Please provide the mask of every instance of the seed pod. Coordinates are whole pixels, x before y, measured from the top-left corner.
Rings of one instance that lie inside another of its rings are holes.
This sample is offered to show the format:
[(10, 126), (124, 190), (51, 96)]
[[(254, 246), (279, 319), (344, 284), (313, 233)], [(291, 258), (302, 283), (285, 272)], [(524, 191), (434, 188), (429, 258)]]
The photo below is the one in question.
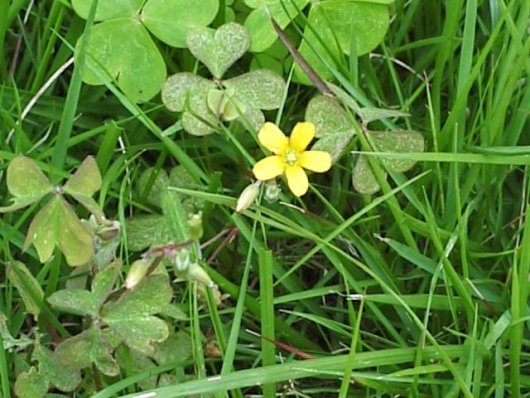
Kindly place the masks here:
[(247, 209), (253, 204), (259, 193), (260, 180), (256, 182), (249, 185), (243, 190), (238, 199), (236, 206), (236, 212), (240, 213)]
[(135, 261), (131, 266), (126, 278), (125, 284), (125, 288), (128, 290), (134, 288), (145, 276), (149, 267), (149, 263), (142, 259)]

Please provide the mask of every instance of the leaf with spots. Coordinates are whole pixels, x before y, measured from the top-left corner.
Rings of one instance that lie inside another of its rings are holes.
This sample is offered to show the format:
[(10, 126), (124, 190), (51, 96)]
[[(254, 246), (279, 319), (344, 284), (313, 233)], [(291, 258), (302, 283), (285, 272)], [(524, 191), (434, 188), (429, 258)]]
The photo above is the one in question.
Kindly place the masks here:
[(129, 250), (134, 251), (141, 251), (146, 249), (153, 245), (158, 245), (165, 244), (171, 240), (171, 235), (164, 216), (160, 215), (141, 215), (127, 219), (125, 226), (126, 226), (127, 245)]
[(44, 375), (44, 374), (35, 367), (30, 367), (28, 370), (20, 374), (17, 378), (14, 386), (14, 390), (17, 397), (22, 398), (40, 398), (45, 396), (48, 390), (49, 386), (49, 381)]
[(42, 301), (44, 297), (44, 293), (40, 284), (35, 278), (24, 264), (18, 261), (14, 261), (13, 263), (8, 263), (6, 267), (6, 276), (17, 289), (26, 308), (26, 312), (32, 314), (36, 320), (40, 312)]
[(203, 27), (192, 30), (187, 36), (187, 46), (194, 56), (204, 64), (205, 64), (215, 78), (220, 79), (228, 68), (233, 64), (248, 50), (250, 43), (250, 39), (248, 33), (242, 25), (235, 23), (228, 23), (221, 26), (216, 30)]
[(70, 392), (76, 389), (81, 381), (79, 371), (63, 365), (56, 356), (55, 354), (46, 348), (40, 345), (36, 345), (33, 354), (33, 359), (39, 362), (39, 369), (41, 374), (48, 380), (51, 385), (64, 392)]
[(237, 99), (243, 104), (249, 105), (255, 108), (265, 110), (271, 110), (279, 108), (282, 103), (286, 89), (286, 84), (282, 77), (271, 71), (263, 69), (259, 69), (222, 82), (228, 90), (232, 90)]
[(154, 274), (142, 280), (135, 288), (126, 292), (118, 301), (110, 303), (104, 306), (102, 312), (102, 321), (112, 329), (126, 345), (147, 355), (153, 354), (154, 350), (153, 343), (164, 341), (168, 336), (169, 330), (167, 324), (155, 315), (163, 310), (171, 300), (172, 292), (167, 276), (160, 274)]

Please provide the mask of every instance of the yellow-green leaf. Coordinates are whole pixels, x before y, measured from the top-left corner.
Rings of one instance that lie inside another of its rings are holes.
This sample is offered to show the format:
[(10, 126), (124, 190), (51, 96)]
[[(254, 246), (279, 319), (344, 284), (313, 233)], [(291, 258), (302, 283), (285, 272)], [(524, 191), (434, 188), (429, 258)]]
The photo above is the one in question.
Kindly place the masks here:
[(71, 207), (62, 197), (58, 197), (59, 221), (57, 224), (58, 234), (58, 244), (60, 249), (64, 255), (68, 264), (72, 266), (78, 266), (87, 263), (94, 253), (93, 239), (88, 229), (81, 222)]
[(38, 317), (44, 295), (43, 291), (39, 282), (34, 277), (25, 265), (17, 260), (12, 263), (7, 263), (7, 276), (11, 282), (17, 289), (20, 295), (28, 313), (32, 314), (36, 318)]
[(44, 263), (48, 261), (52, 255), (58, 239), (59, 207), (59, 196), (54, 196), (37, 214), (32, 221), (28, 230), (24, 244), (24, 251), (32, 244), (35, 246), (41, 263)]
[(88, 156), (82, 163), (74, 174), (63, 187), (65, 192), (71, 194), (80, 194), (88, 196), (92, 196), (101, 188), (102, 180), (101, 175), (94, 157)]

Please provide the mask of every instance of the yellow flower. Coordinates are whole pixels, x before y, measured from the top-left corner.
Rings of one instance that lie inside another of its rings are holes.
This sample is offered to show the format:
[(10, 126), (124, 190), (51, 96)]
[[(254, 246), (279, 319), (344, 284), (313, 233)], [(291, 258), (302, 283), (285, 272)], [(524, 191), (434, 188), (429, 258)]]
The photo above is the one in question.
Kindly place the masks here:
[(308, 189), (308, 179), (304, 169), (316, 172), (325, 172), (329, 170), (331, 166), (331, 157), (329, 153), (322, 151), (306, 151), (306, 148), (313, 139), (315, 135), (315, 127), (313, 123), (307, 122), (301, 122), (297, 123), (292, 132), (290, 138), (287, 138), (281, 130), (273, 123), (267, 122), (261, 127), (258, 135), (259, 141), (266, 149), (270, 150), (273, 154), (257, 162), (253, 168), (253, 173), (258, 180), (270, 180), (285, 173), (288, 185), (293, 194), (299, 197), (305, 194)]

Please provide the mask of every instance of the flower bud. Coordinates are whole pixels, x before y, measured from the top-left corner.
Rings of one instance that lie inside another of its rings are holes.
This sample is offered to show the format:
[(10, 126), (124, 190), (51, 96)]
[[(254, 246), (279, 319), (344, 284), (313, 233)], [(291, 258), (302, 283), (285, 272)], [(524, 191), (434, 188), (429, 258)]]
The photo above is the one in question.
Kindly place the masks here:
[(243, 190), (238, 199), (235, 210), (239, 213), (249, 208), (253, 204), (259, 193), (260, 180), (256, 182), (249, 185)]
[(134, 288), (145, 276), (149, 267), (149, 263), (142, 259), (135, 261), (131, 266), (126, 278), (125, 284), (125, 288), (128, 290)]
[(178, 250), (175, 256), (174, 264), (177, 272), (182, 272), (187, 270), (190, 265), (190, 253), (188, 249), (184, 248), (183, 248), (179, 250)]

